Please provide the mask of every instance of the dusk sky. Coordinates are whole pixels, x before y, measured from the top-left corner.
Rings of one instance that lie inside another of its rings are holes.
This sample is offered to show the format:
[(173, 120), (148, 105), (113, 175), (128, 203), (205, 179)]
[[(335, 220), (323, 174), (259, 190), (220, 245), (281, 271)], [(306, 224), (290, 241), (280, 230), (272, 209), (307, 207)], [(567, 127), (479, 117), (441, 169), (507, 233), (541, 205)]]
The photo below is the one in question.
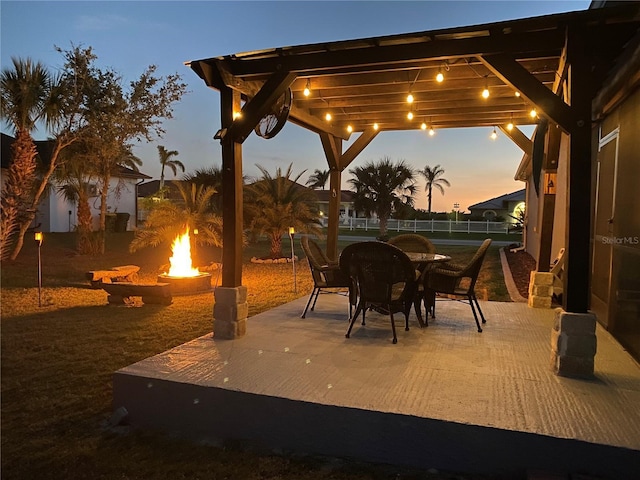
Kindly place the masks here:
[[(53, 46), (69, 49), (73, 45), (92, 46), (102, 68), (111, 67), (122, 75), (125, 84), (137, 78), (149, 64), (156, 64), (160, 75), (179, 73), (190, 91), (175, 108), (174, 119), (165, 123), (166, 136), (149, 144), (135, 146), (134, 153), (144, 161), (141, 171), (157, 179), (160, 174), (157, 144), (176, 151), (189, 172), (202, 167), (221, 164), (221, 145), (212, 137), (220, 127), (219, 93), (206, 87), (203, 81), (185, 65), (185, 61), (276, 47), (441, 29), (587, 9), (591, 1), (420, 1), (324, 1), (254, 2), (100, 1), (50, 2), (1, 0), (0, 5), (1, 31), (1, 67), (11, 67), (11, 57), (31, 58), (55, 70), (61, 67), (63, 59)], [(513, 179), (523, 152), (501, 133), (496, 141), (490, 140), (491, 128), (439, 130), (433, 138), (419, 130), (403, 132), (383, 132), (359, 155), (349, 168), (387, 156), (394, 160), (404, 160), (417, 169), (441, 164), (451, 185), (443, 195), (434, 191), (433, 211), (450, 211), (457, 202), (463, 210), (475, 203), (523, 188), (524, 184)], [(286, 169), (292, 162), (294, 174), (307, 170), (301, 178), (302, 184), (315, 169), (328, 169), (318, 135), (289, 123), (277, 137), (267, 140), (252, 135), (245, 141), (243, 151), (244, 173), (250, 177), (258, 175), (257, 163), (273, 173), (278, 166)], [(415, 207), (426, 209), (424, 181), (418, 176), (419, 195)], [(34, 135), (37, 140), (46, 138), (47, 132), (39, 129)], [(350, 176), (346, 170), (343, 174), (343, 188)], [(8, 126), (3, 123), (2, 132), (12, 134)], [(522, 129), (530, 137), (531, 127)]]

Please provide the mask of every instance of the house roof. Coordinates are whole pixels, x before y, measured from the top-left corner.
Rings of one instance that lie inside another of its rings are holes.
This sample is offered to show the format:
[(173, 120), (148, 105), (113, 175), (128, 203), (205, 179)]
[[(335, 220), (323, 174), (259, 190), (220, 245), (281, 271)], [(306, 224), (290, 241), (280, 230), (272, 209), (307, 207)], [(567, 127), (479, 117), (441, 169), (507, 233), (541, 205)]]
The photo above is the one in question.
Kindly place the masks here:
[[(318, 198), (318, 202), (329, 202), (329, 198), (331, 194), (331, 190), (314, 190)], [(344, 202), (353, 202), (354, 192), (349, 190), (341, 190), (341, 200)]]
[[(1, 163), (2, 168), (9, 168), (12, 161), (12, 155), (11, 146), (15, 140), (12, 136), (2, 133), (1, 136)], [(113, 170), (112, 175), (121, 178), (145, 179), (149, 179), (153, 178), (145, 174), (123, 166), (118, 166)], [(39, 156), (44, 163), (48, 164), (53, 150), (54, 142), (50, 140), (44, 141), (34, 141)]]
[(468, 207), (469, 210), (474, 209), (503, 209), (507, 207), (509, 202), (517, 202), (525, 200), (525, 188), (517, 191), (507, 194), (496, 197), (489, 200), (472, 205)]
[[(160, 188), (160, 180), (151, 180), (151, 181), (139, 184), (137, 189), (138, 193), (138, 197), (147, 197), (152, 195), (158, 192)], [(180, 199), (181, 197), (177, 188), (172, 180), (165, 180), (165, 186), (168, 190), (167, 197), (170, 198)]]
[[(257, 97), (255, 109), (243, 107), (243, 115), (233, 122), (234, 131), (249, 135), (251, 129), (242, 125), (259, 120), (266, 112), (259, 108), (268, 108), (289, 89), (294, 94), (288, 120), (310, 130), (349, 139), (348, 125), (356, 132), (372, 131), (376, 123), (380, 131), (420, 129), (423, 122), (436, 128), (477, 127), (505, 127), (511, 121), (518, 126), (538, 123), (528, 114), (534, 104), (540, 115), (562, 126), (572, 125), (573, 117), (558, 95), (567, 76), (566, 48), (567, 32), (574, 24), (584, 28), (583, 48), (589, 51), (590, 88), (598, 89), (624, 45), (635, 35), (640, 24), (640, 3), (630, 2), (623, 5), (479, 25), (396, 35), (274, 48), (195, 60), (186, 63), (210, 86), (219, 90), (230, 88), (238, 93), (247, 106)], [(488, 99), (481, 98), (480, 93), (487, 86), (491, 92)], [(439, 70), (445, 75), (444, 82), (438, 83), (435, 78)], [(410, 107), (406, 99), (410, 92), (415, 98)], [(307, 97), (302, 93), (307, 85), (312, 93)], [(414, 115), (412, 122), (406, 118), (410, 108)], [(331, 113), (333, 119), (325, 121), (325, 113)]]

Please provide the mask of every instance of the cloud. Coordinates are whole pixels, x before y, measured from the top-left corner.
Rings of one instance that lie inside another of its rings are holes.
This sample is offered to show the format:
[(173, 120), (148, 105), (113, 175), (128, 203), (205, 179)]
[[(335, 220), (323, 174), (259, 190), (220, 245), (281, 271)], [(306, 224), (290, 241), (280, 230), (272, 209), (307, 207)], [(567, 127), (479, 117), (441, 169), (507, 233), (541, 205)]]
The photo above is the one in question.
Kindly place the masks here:
[(130, 20), (126, 17), (112, 14), (108, 14), (97, 16), (87, 15), (81, 15), (77, 17), (75, 24), (76, 29), (83, 31), (104, 31), (128, 25), (130, 24)]

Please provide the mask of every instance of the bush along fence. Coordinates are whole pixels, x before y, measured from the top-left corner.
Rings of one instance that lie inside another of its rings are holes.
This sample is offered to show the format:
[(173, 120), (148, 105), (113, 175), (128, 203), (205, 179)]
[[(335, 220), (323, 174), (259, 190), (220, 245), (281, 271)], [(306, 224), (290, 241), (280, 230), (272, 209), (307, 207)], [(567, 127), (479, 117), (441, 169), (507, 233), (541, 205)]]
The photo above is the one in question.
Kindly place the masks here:
[[(463, 220), (457, 221), (453, 219), (445, 220), (409, 220), (389, 219), (387, 226), (388, 231), (405, 232), (437, 232), (460, 233), (508, 233), (521, 234), (521, 230), (517, 228), (516, 223), (504, 222), (481, 221)], [(365, 230), (363, 231), (376, 230), (380, 227), (378, 218), (356, 218), (350, 217), (340, 221), (340, 228), (347, 228), (351, 231), (358, 230)], [(328, 223), (328, 218), (322, 218), (321, 221), (325, 228)]]

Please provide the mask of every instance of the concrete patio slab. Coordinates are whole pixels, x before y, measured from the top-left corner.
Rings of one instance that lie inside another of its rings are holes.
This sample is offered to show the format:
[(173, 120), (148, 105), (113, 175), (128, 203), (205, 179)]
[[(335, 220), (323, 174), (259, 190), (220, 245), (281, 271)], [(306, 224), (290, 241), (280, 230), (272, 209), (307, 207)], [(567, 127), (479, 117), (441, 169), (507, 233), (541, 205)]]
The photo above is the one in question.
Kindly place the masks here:
[(513, 475), (529, 469), (590, 474), (613, 479), (637, 478), (640, 471), (640, 367), (603, 328), (599, 328), (594, 380), (581, 380), (559, 377), (550, 370), (550, 340), (554, 310), (532, 309), (521, 303), (480, 302), (488, 320), (483, 333), (477, 333), (469, 306), (456, 301), (438, 301), (438, 317), (422, 330), (412, 314), (409, 331), (404, 331), (402, 319), (397, 318), (398, 343), (393, 345), (388, 317), (370, 312), (365, 327), (356, 322), (350, 339), (345, 338), (348, 308), (344, 296), (321, 295), (314, 311), (300, 318), (306, 297), (248, 319), (247, 336), (233, 340), (217, 340), (210, 334), (117, 371), (114, 376), (114, 409), (126, 407), (129, 422), (135, 427), (156, 429), (215, 444), (234, 439), (254, 448), (356, 458), (360, 460), (462, 472)]

